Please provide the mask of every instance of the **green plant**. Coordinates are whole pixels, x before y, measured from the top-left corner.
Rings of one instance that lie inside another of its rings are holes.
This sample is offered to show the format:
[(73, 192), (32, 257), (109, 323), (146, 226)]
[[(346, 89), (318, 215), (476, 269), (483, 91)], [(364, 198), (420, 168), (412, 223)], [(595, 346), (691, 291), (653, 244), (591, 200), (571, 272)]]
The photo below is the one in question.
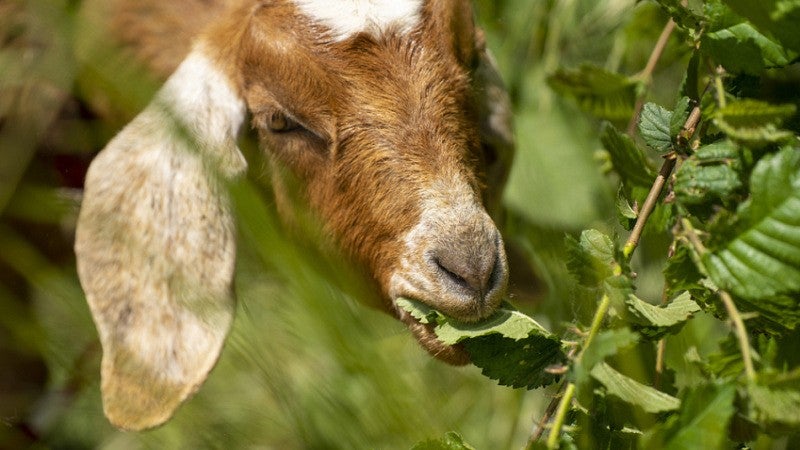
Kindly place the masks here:
[[(548, 79), (551, 88), (600, 121), (601, 158), (618, 181), (617, 216), (628, 237), (623, 243), (614, 231), (583, 230), (579, 238), (566, 237), (566, 265), (583, 290), (597, 299), (590, 326), (575, 325), (571, 336), (560, 341), (564, 353), (553, 351), (553, 336), (534, 322), (519, 334), (517, 312), (502, 311), (482, 325), (453, 325), (448, 319), (410, 303), (404, 306), (422, 319), (435, 321), (440, 338), (452, 342), (463, 342), (485, 374), (508, 386), (535, 388), (560, 380), (559, 392), (530, 438), (528, 448), (714, 448), (796, 446), (800, 424), (800, 363), (798, 356), (800, 309), (800, 136), (797, 58), (800, 53), (800, 1), (765, 1), (711, 0), (681, 4), (676, 0), (655, 2), (670, 16), (644, 70), (634, 77), (586, 63), (575, 69), (557, 69)], [(676, 36), (685, 71), (666, 108), (648, 101), (654, 69), (671, 39)], [(645, 259), (633, 258), (643, 236), (654, 239), (663, 265), (660, 298), (640, 299), (637, 268)], [(701, 342), (700, 328), (713, 343)], [(662, 161), (659, 171), (652, 169), (656, 160)]]

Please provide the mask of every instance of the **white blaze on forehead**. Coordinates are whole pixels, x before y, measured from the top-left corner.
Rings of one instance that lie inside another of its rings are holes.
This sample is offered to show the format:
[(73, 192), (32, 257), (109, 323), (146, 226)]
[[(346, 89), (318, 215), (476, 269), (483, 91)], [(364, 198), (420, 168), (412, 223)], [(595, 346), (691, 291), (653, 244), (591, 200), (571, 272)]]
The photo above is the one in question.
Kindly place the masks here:
[(422, 0), (295, 0), (295, 3), (301, 11), (311, 19), (324, 25), (331, 29), (336, 40), (344, 40), (360, 32), (379, 33), (391, 26), (395, 26), (404, 31), (410, 31), (419, 23)]

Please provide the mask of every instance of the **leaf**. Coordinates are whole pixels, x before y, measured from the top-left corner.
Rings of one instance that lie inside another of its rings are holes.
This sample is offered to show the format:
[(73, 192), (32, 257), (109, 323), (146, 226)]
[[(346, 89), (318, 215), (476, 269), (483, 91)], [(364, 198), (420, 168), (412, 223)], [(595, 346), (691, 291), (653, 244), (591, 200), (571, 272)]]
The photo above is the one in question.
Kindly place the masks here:
[(604, 147), (609, 153), (614, 170), (618, 173), (623, 183), (637, 186), (650, 187), (657, 175), (650, 165), (644, 154), (628, 136), (621, 133), (612, 125), (608, 123), (604, 123), (601, 130), (600, 139)]
[(614, 355), (621, 349), (629, 347), (636, 343), (639, 338), (638, 334), (628, 328), (621, 328), (608, 330), (598, 333), (591, 345), (584, 350), (580, 363), (583, 368), (590, 371), (597, 363), (601, 362), (606, 358)]
[(654, 103), (646, 103), (642, 110), (638, 126), (640, 135), (648, 146), (659, 152), (666, 152), (670, 150), (672, 146), (672, 136), (670, 133), (670, 127), (672, 116), (672, 112)]
[(680, 0), (655, 0), (672, 18), (679, 26), (685, 29), (693, 30), (698, 27), (703, 20), (702, 17), (694, 13), (689, 9), (681, 4)]
[(491, 334), (465, 340), (463, 344), (469, 354), (474, 365), (481, 368), (484, 376), (498, 381), (498, 384), (519, 388), (533, 389), (554, 383), (560, 376), (545, 371), (548, 367), (565, 364), (566, 358), (561, 349), (561, 344), (557, 339), (534, 334), (523, 340), (515, 340), (496, 334)]
[(700, 80), (699, 82), (700, 55), (700, 51), (694, 51), (689, 61), (685, 75), (681, 83), (680, 94), (684, 97), (691, 99), (692, 101), (699, 102), (700, 98)]
[(680, 400), (667, 394), (640, 383), (618, 372), (605, 363), (598, 363), (591, 371), (591, 375), (605, 387), (608, 394), (616, 397), (628, 403), (638, 406), (648, 413), (658, 413), (676, 410), (680, 407)]
[(764, 33), (773, 35), (784, 45), (800, 53), (800, 33), (797, 28), (797, 24), (800, 23), (800, 3), (796, 0), (761, 0), (757, 1), (745, 0), (723, 0), (727, 5), (738, 14), (748, 19)]
[(746, 390), (750, 408), (750, 418), (769, 427), (786, 428), (792, 430), (796, 430), (800, 425), (800, 392), (794, 390), (784, 389), (773, 389), (755, 384), (749, 384)]
[(715, 111), (714, 120), (716, 125), (731, 138), (753, 147), (760, 147), (770, 143), (782, 142), (792, 139), (794, 135), (790, 132), (778, 129), (784, 120), (794, 115), (796, 108), (793, 104), (776, 105), (750, 99), (743, 99), (728, 103), (724, 108)]
[(415, 445), (411, 450), (473, 450), (475, 448), (465, 442), (460, 434), (451, 431), (446, 433), (444, 437), (439, 439), (432, 439), (421, 442)]
[(597, 230), (591, 229), (583, 231), (579, 242), (570, 236), (566, 237), (567, 257), (567, 267), (583, 286), (597, 287), (603, 280), (612, 275), (615, 262), (615, 250), (613, 242), (608, 236)]
[(633, 294), (633, 281), (629, 276), (623, 275), (619, 275), (606, 278), (603, 282), (603, 288), (605, 295), (609, 296), (611, 308), (609, 312), (618, 317), (625, 317), (625, 311), (627, 310), (626, 301), (629, 295)]
[(627, 301), (628, 306), (634, 322), (646, 330), (645, 334), (653, 339), (658, 338), (669, 332), (674, 332), (681, 326), (696, 312), (700, 311), (700, 306), (691, 299), (691, 295), (687, 292), (684, 292), (669, 303), (663, 307), (652, 305), (640, 299), (634, 295), (629, 295)]
[[(797, 56), (796, 50), (790, 50), (780, 44), (773, 34), (758, 25), (756, 21), (748, 22), (745, 17), (749, 19), (759, 14), (749, 14), (748, 8), (730, 8), (718, 0), (705, 2), (705, 12), (708, 19), (708, 29), (701, 39), (701, 51), (732, 73), (740, 72), (757, 75), (766, 68), (786, 66)], [(762, 2), (747, 2), (755, 5)], [(731, 1), (724, 2), (733, 6)]]
[(774, 104), (752, 99), (740, 99), (729, 103), (723, 108), (717, 111), (717, 118), (723, 120), (732, 127), (737, 128), (756, 128), (771, 125), (780, 126), (787, 119), (793, 116), (797, 110), (795, 104)]
[(438, 312), (421, 302), (411, 300), (403, 298), (398, 298), (396, 301), (396, 305), (409, 313), (422, 324), (429, 324), (435, 322)]
[(638, 215), (637, 211), (635, 211), (628, 201), (621, 186), (617, 194), (616, 204), (617, 216), (621, 224), (626, 230), (630, 230), (633, 226)]
[(695, 292), (699, 290), (706, 290), (700, 283), (703, 278), (694, 261), (688, 246), (684, 245), (678, 245), (673, 255), (667, 261), (664, 271), (664, 277), (668, 287), (668, 294), (673, 295), (683, 291), (688, 291)]
[(741, 210), (745, 229), (720, 249), (706, 253), (703, 258), (703, 262), (710, 276), (718, 286), (744, 299), (754, 300), (783, 295), (797, 298), (800, 291), (800, 150), (787, 146), (779, 153), (762, 158), (753, 171), (750, 182), (752, 194), (748, 204)]
[(680, 134), (689, 117), (692, 105), (692, 100), (687, 96), (683, 96), (678, 101), (671, 115), (669, 125), (669, 133), (673, 141)]
[(646, 448), (660, 448), (680, 450), (709, 450), (726, 448), (728, 425), (735, 411), (734, 404), (736, 389), (732, 384), (724, 384), (708, 383), (688, 390), (682, 397), (681, 407), (676, 418), (669, 422), (663, 434), (661, 444), (651, 441), (646, 443)]
[(621, 74), (610, 72), (600, 67), (589, 65), (584, 65), (577, 69), (560, 69), (548, 77), (547, 81), (551, 88), (561, 95), (574, 100), (580, 109), (598, 118), (613, 121), (627, 121), (633, 113), (636, 97), (638, 82)]
[(441, 320), (435, 330), (437, 337), (447, 345), (453, 345), (463, 340), (493, 334), (498, 334), (504, 337), (515, 340), (525, 339), (532, 334), (550, 336), (549, 332), (532, 318), (516, 310), (501, 308), (488, 318), (476, 323), (470, 323), (458, 322), (448, 318)]
[(549, 384), (557, 380), (558, 376), (547, 372), (549, 366), (562, 364), (566, 359), (561, 349), (561, 342), (533, 319), (507, 304), (485, 320), (474, 323), (459, 322), (417, 301), (408, 299), (398, 299), (397, 305), (417, 318), (422, 317), (430, 323), (436, 323), (434, 331), (439, 339), (447, 345), (462, 343), (469, 354), (474, 365), (481, 368), (485, 376), (497, 380), (500, 384), (515, 387), (525, 387), (531, 389)]
[(741, 163), (738, 149), (731, 141), (723, 140), (701, 147), (689, 158), (685, 160), (676, 173), (675, 178), (674, 191), (679, 202), (684, 205), (704, 205), (721, 200), (726, 200), (744, 187), (740, 177)]
[(749, 23), (743, 22), (720, 30), (704, 34), (700, 48), (709, 56), (731, 73), (745, 73), (753, 75), (757, 75), (767, 68), (786, 66), (792, 60), (793, 55), (787, 54), (785, 49), (759, 32)]

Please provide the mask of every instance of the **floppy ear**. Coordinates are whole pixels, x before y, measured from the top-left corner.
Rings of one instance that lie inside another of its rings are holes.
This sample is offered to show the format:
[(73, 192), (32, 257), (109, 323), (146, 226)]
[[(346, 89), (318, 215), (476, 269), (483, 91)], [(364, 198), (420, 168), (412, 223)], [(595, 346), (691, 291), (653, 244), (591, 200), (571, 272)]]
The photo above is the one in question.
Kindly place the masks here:
[(78, 271), (103, 348), (101, 382), (104, 410), (111, 423), (123, 429), (138, 430), (160, 425), (171, 417), (177, 407), (199, 388), (216, 362), (232, 321), (235, 305), (232, 287), (235, 259), (235, 227), (227, 197), (226, 180), (244, 172), (246, 164), (234, 141), (245, 114), (244, 104), (229, 80), (198, 47), (187, 57), (157, 95), (153, 102), (109, 143), (93, 162), (87, 174), (83, 202), (77, 226), (75, 247)]

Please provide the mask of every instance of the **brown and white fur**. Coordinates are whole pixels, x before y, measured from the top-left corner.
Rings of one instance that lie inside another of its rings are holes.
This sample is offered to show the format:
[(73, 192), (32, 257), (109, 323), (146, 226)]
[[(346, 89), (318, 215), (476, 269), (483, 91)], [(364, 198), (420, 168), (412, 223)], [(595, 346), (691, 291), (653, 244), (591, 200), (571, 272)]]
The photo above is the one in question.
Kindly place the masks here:
[(243, 173), (247, 165), (235, 142), (248, 114), (269, 160), (279, 214), (291, 223), (300, 208), (308, 208), (320, 219), (330, 240), (372, 277), (387, 310), (405, 322), (424, 348), (439, 358), (458, 365), (469, 360), (462, 348), (442, 345), (431, 331), (393, 304), (398, 297), (414, 298), (462, 321), (477, 321), (495, 311), (506, 291), (508, 270), (502, 238), (488, 211), (496, 213), (513, 152), (508, 100), (466, 0), (187, 0), (175, 2), (118, 0), (109, 3), (111, 24), (119, 40), (160, 74), (172, 73), (151, 104), (113, 139), (95, 159), (87, 176), (75, 244), (79, 274), (103, 345), (102, 386), (105, 413), (117, 427), (140, 430), (163, 423), (185, 399), (198, 389), (215, 363), (233, 319), (234, 299), (231, 287), (235, 262), (235, 228), (225, 182)]

